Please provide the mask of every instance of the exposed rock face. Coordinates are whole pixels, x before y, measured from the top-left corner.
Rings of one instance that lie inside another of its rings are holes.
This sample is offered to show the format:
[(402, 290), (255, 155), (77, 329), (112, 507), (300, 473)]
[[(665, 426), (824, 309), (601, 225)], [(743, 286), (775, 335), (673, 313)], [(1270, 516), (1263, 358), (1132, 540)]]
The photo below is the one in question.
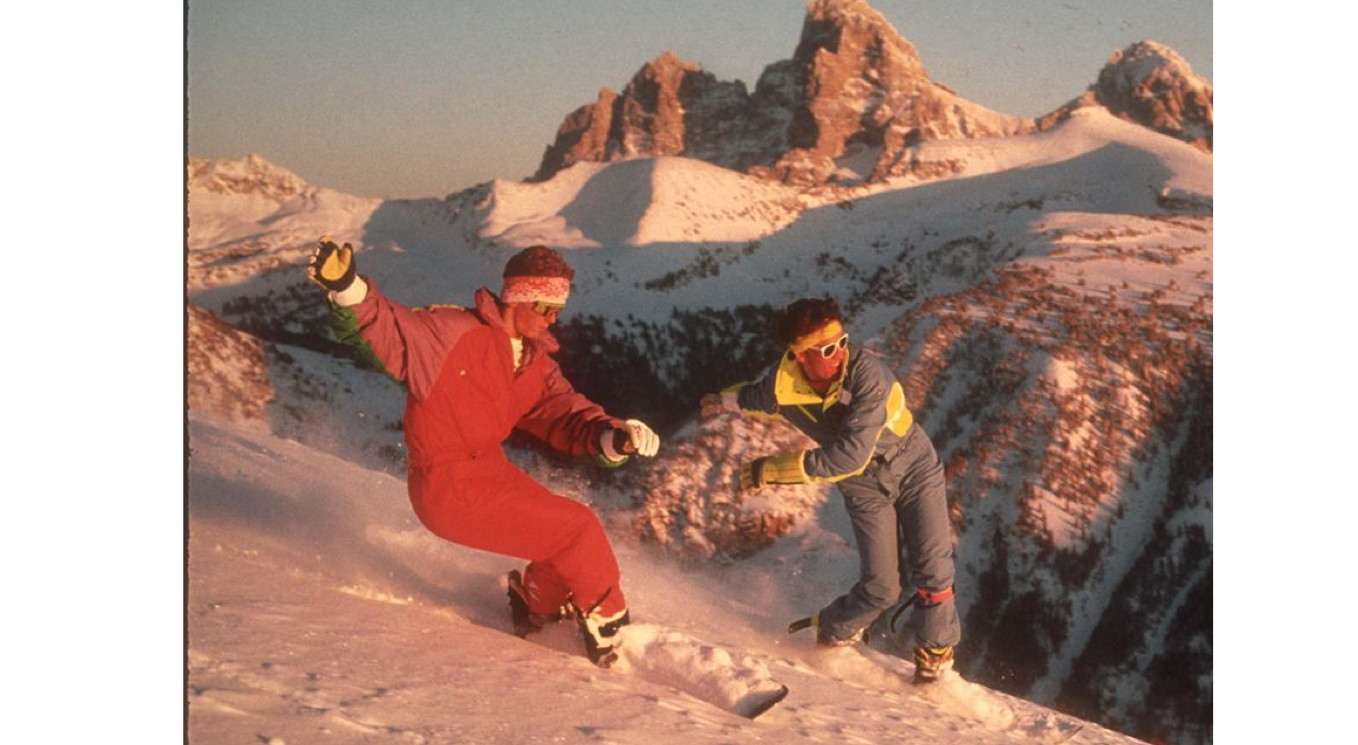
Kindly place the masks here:
[(1102, 106), (1117, 116), (1190, 143), (1207, 152), (1212, 152), (1213, 108), (1213, 90), (1211, 85), (1194, 74), (1188, 63), (1172, 49), (1152, 41), (1141, 41), (1113, 54), (1100, 73), (1097, 81), (1080, 97), (1039, 120), (1039, 127), (1045, 129), (1065, 119), (1076, 109), (1088, 106)]
[(809, 6), (793, 62), (802, 88), (788, 136), (792, 149), (782, 156), (772, 170), (774, 175), (793, 182), (822, 182), (834, 173), (833, 159), (842, 154), (846, 145), (857, 142), (884, 147), (872, 177), (879, 178), (899, 172), (906, 149), (923, 140), (982, 137), (1017, 133), (1030, 127), (1021, 119), (999, 114), (959, 98), (949, 89), (930, 80), (915, 48), (888, 21), (863, 0), (815, 0)]
[(853, 143), (884, 147), (873, 176), (879, 178), (909, 170), (908, 147), (922, 140), (1012, 134), (1032, 128), (1031, 122), (990, 111), (961, 99), (945, 87), (930, 80), (913, 46), (864, 0), (812, 0), (794, 57), (766, 67), (751, 95), (740, 81), (724, 82), (668, 51), (642, 68), (620, 95), (604, 89), (596, 102), (568, 115), (534, 178), (541, 181), (574, 163), (677, 154), (794, 183), (816, 184), (833, 179), (835, 160)]
[(546, 151), (537, 173), (532, 180), (545, 180), (558, 171), (580, 161), (602, 161), (607, 159), (608, 143), (617, 94), (608, 89), (601, 89), (596, 103), (580, 107), (567, 116), (559, 128), (556, 140)]
[(238, 421), (263, 421), (265, 405), (276, 398), (274, 388), (268, 380), (264, 341), (232, 328), (210, 311), (195, 305), (189, 305), (187, 322), (188, 340), (186, 366), (188, 408), (214, 414)]
[(595, 102), (570, 113), (560, 127), (555, 142), (548, 148), (534, 180), (546, 180), (560, 170), (580, 161), (600, 162), (638, 157), (683, 155), (741, 171), (753, 163), (770, 163), (784, 148), (785, 128), (792, 117), (787, 104), (796, 97), (794, 79), (784, 62), (767, 68), (752, 97), (740, 81), (724, 82), (668, 51), (639, 70), (620, 95), (604, 88)]

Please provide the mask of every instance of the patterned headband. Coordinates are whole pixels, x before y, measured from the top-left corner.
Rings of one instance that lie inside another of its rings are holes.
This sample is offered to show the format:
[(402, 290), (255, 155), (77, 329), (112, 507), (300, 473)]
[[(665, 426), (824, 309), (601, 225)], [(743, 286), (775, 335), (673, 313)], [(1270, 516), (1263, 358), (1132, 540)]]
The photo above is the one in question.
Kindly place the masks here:
[(552, 277), (519, 275), (505, 278), (501, 298), (505, 303), (543, 302), (559, 305), (566, 305), (570, 290), (570, 280), (563, 277)]

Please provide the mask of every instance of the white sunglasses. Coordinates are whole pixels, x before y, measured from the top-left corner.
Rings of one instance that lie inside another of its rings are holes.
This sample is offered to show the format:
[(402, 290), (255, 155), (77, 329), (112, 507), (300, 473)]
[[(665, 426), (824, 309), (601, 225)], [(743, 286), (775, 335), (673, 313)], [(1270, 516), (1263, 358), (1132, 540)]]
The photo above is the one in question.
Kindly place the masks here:
[(823, 358), (828, 359), (832, 357), (841, 349), (847, 346), (848, 334), (844, 333), (835, 340), (820, 346), (808, 348), (810, 350), (818, 350)]

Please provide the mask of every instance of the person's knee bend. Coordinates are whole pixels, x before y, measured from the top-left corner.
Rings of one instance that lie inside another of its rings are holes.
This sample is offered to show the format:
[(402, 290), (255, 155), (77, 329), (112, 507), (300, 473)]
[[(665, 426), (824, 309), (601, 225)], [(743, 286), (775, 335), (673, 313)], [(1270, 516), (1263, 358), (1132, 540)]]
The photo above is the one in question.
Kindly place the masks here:
[(583, 534), (594, 533), (604, 534), (603, 526), (598, 516), (590, 507), (582, 503), (571, 501), (571, 506), (566, 510), (563, 523), (572, 529)]

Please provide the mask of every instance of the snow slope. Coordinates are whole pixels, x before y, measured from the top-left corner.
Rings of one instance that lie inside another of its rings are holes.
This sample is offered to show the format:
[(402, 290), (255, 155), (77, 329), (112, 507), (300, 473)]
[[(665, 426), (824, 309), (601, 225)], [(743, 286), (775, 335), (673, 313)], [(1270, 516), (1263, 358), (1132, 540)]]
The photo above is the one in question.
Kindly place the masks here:
[(781, 626), (799, 611), (791, 590), (818, 591), (789, 574), (780, 553), (724, 569), (683, 566), (647, 552), (623, 535), (613, 533), (636, 620), (626, 643), (644, 650), (665, 633), (693, 637), (753, 658), (793, 691), (786, 701), (756, 721), (747, 720), (686, 692), (681, 681), (720, 673), (720, 652), (685, 661), (634, 650), (653, 669), (597, 670), (577, 653), (573, 630), (549, 630), (546, 644), (519, 640), (511, 635), (500, 577), (518, 562), (448, 544), (424, 531), (409, 508), (402, 481), (247, 426), (194, 416), (191, 422), (189, 584), (189, 738), (195, 745), (248, 742), (575, 743), (863, 742), (939, 743), (1136, 742), (1126, 737), (954, 679), (925, 695), (903, 682), (910, 666), (903, 662), (814, 649), (807, 638), (787, 638)]

